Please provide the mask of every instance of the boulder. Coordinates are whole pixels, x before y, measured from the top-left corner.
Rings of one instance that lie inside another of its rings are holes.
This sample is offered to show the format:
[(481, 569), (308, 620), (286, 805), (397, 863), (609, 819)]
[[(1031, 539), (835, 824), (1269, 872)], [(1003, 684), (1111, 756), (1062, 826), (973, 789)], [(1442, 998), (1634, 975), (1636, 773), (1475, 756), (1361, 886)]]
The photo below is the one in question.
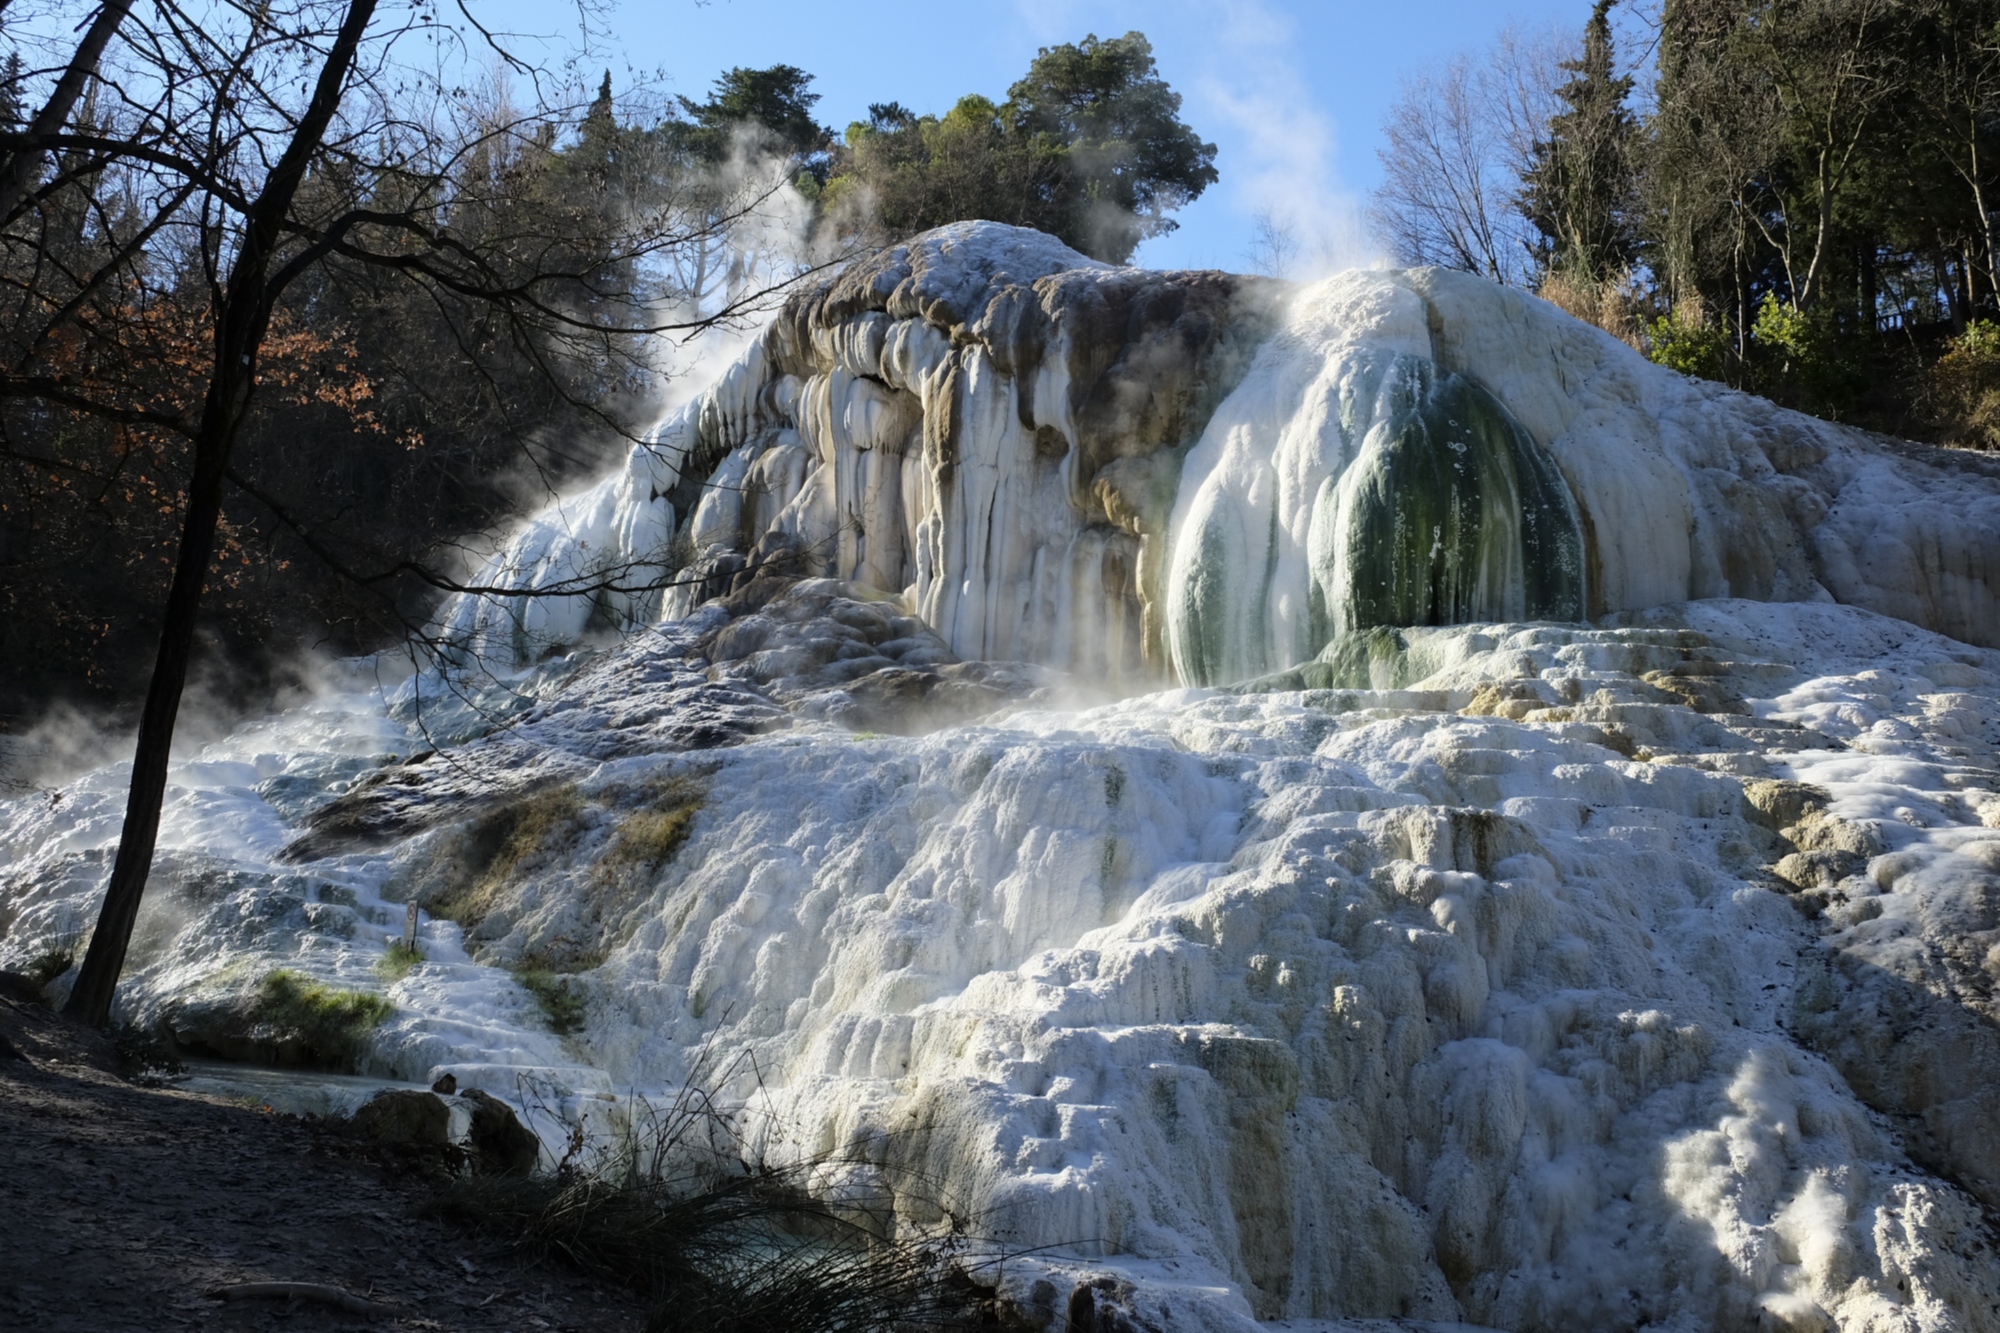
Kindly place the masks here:
[(477, 1089), (462, 1094), (471, 1107), (471, 1123), (467, 1145), (473, 1156), (474, 1169), (482, 1174), (519, 1176), (531, 1173), (539, 1158), (540, 1144), (533, 1132), (523, 1125), (508, 1105)]
[(411, 1089), (384, 1089), (356, 1111), (350, 1124), (357, 1133), (374, 1143), (426, 1147), (445, 1147), (449, 1141), (450, 1110), (444, 1101), (430, 1092)]

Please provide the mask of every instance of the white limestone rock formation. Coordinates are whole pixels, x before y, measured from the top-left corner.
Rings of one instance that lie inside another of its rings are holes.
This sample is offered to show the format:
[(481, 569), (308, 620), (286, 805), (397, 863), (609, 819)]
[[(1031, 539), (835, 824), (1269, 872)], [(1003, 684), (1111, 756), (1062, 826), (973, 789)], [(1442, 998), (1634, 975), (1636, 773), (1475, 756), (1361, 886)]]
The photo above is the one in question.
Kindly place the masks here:
[[(1302, 290), (1227, 275), (1108, 269), (1032, 232), (981, 223), (942, 228), (887, 251), (798, 296), (718, 383), (663, 425), (616, 476), (534, 519), (479, 579), (550, 593), (530, 600), (459, 597), (441, 617), (445, 636), (492, 667), (511, 671), (598, 624), (620, 627), (674, 618), (759, 572), (839, 577), (895, 596), (963, 658), (1027, 660), (1123, 684), (1235, 682), (1311, 659), (1335, 633), (1374, 626), (1587, 617), (1696, 598), (1843, 602), (1896, 616), (1972, 643), (2000, 645), (2000, 463), (1834, 426), (1663, 368), (1541, 301), (1455, 271), (1349, 272)], [(562, 595), (614, 570), (612, 591)]]
[[(959, 1221), (1010, 1257), (997, 1272), (1024, 1323), (1250, 1333), (1259, 1319), (1461, 1321), (1525, 1333), (1607, 1330), (2000, 1333), (1992, 1218), (2000, 1203), (2000, 661), (1994, 603), (2000, 481), (1986, 462), (1865, 436), (1665, 371), (1538, 302), (1453, 273), (1355, 273), (1306, 289), (1094, 266), (1044, 238), (981, 224), (932, 232), (801, 296), (724, 377), (606, 483), (535, 518), (486, 574), (545, 595), (453, 603), (442, 619), (463, 655), (508, 673), (601, 623), (634, 631), (609, 651), (539, 662), (513, 681), (530, 703), (505, 725), (440, 746), (407, 708), (471, 677), (417, 676), (395, 707), (346, 690), (177, 761), (155, 876), (121, 993), (122, 1016), (169, 1028), (281, 966), (396, 1006), (365, 1044), (370, 1073), (523, 1098), (552, 1145), (575, 1127), (616, 1140), (704, 1065), (756, 1151), (825, 1162), (824, 1188), (896, 1199), (895, 1228), (927, 1233)], [(119, 826), (122, 769), (0, 804), (0, 967), (30, 969), (76, 946)], [(391, 982), (375, 970), (412, 897), (428, 905), (423, 963)], [(556, 1025), (527, 984), (564, 996)], [(610, 569), (623, 591), (575, 592)]]
[[(1879, 611), (1975, 644), (2000, 645), (2000, 459), (1917, 446), (1829, 424), (1652, 364), (1621, 343), (1539, 301), (1459, 272), (1348, 272), (1300, 293), (1248, 376), (1217, 413), (1183, 471), (1172, 535), (1176, 664), (1186, 678), (1235, 680), (1312, 657), (1338, 629), (1521, 618), (1571, 619), (1698, 598), (1841, 602)], [(1552, 459), (1568, 494), (1533, 500), (1530, 469), (1478, 468), (1487, 490), (1508, 493), (1498, 515), (1489, 495), (1484, 524), (1460, 522), (1467, 550), (1455, 560), (1449, 487), (1407, 484), (1411, 453), (1464, 470), (1468, 443), (1498, 433), (1508, 422), (1530, 437), (1514, 454)], [(1523, 539), (1504, 530), (1507, 512), (1578, 528), (1580, 600), (1569, 578), (1567, 545), (1551, 537), (1543, 566), (1514, 557)], [(1367, 491), (1401, 481), (1387, 517), (1423, 528), (1404, 549), (1367, 525)], [(1217, 603), (1226, 621), (1217, 669), (1206, 669), (1195, 621)], [(1475, 584), (1472, 595), (1428, 603), (1422, 592), (1456, 577)], [(1458, 378), (1473, 389), (1465, 404), (1411, 382)], [(1387, 607), (1366, 604), (1384, 589), (1411, 589)], [(1218, 553), (1233, 566), (1227, 575), (1212, 568)]]
[(580, 635), (592, 619), (622, 627), (681, 616), (702, 600), (760, 573), (836, 577), (897, 596), (962, 658), (1039, 662), (1134, 686), (1160, 677), (1158, 595), (1177, 460), (1248, 360), (1278, 296), (1275, 283), (1214, 273), (1156, 273), (1098, 265), (1037, 232), (984, 223), (949, 226), (882, 253), (792, 301), (740, 362), (633, 451), (623, 472), (535, 518), (478, 580), (556, 590), (613, 569), (621, 586), (677, 581), (664, 595), (547, 596), (527, 602), (461, 597), (445, 609), (441, 627), (469, 655), (508, 670)]
[[(740, 1102), (745, 1133), (773, 1157), (829, 1155), (825, 1186), (896, 1198), (899, 1226), (921, 1231), (956, 1216), (1009, 1250), (1009, 1293), (1051, 1331), (1079, 1298), (1156, 1328), (1250, 1331), (1252, 1318), (1461, 1320), (1507, 1330), (1996, 1330), (2000, 1288), (1982, 1204), (1995, 1201), (1995, 849), (2000, 847), (2000, 657), (1853, 607), (1725, 601), (1666, 606), (1589, 626), (1487, 625), (1382, 632), (1353, 654), (1241, 691), (1173, 690), (1079, 712), (1042, 707), (898, 738), (827, 723), (842, 691), (751, 646), (796, 609), (799, 644), (899, 641), (823, 583), (734, 614), (721, 602), (575, 670), (540, 707), (490, 737), (363, 778), (333, 809), (365, 839), (298, 850), (311, 792), (340, 792), (363, 756), (415, 740), (326, 706), (248, 729), (177, 766), (161, 860), (123, 993), (126, 1017), (170, 1026), (284, 966), (338, 986), (382, 990), (397, 1008), (369, 1043), (373, 1073), (521, 1097), (608, 1137), (632, 1123), (631, 1090), (669, 1097), (704, 1050), (745, 1055), (717, 1092)], [(22, 967), (57, 941), (94, 896), (122, 793), (116, 769), (0, 806), (0, 966)], [(390, 985), (373, 970), (412, 892), (446, 915), (425, 922), (425, 963)], [(531, 964), (557, 973), (582, 1024), (559, 1036), (510, 970)], [(743, 624), (748, 656), (713, 659)], [(866, 623), (850, 638), (822, 626), (835, 615)]]

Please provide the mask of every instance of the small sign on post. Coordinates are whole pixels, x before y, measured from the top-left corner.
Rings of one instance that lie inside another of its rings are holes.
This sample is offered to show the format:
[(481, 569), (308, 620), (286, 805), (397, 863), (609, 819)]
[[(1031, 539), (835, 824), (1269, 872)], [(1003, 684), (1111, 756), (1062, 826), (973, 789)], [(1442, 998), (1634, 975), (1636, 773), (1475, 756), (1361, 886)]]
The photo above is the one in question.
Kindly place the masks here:
[(405, 951), (415, 951), (416, 941), (419, 920), (419, 905), (414, 901), (407, 903), (402, 944)]

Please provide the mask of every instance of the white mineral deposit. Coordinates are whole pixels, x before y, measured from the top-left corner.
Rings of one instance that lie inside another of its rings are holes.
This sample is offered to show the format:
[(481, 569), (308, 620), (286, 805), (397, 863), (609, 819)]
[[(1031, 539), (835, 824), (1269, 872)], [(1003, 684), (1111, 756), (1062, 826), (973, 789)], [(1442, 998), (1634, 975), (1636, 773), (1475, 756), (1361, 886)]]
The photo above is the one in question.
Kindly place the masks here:
[[(360, 1072), (483, 1090), (521, 1104), (553, 1150), (571, 1124), (613, 1135), (648, 1101), (706, 1076), (761, 1153), (822, 1162), (825, 1190), (883, 1189), (903, 1232), (963, 1226), (1024, 1321), (1057, 1330), (1080, 1283), (1141, 1328), (1200, 1330), (1466, 1325), (1511, 1330), (2000, 1331), (2000, 1009), (2000, 468), (1808, 418), (1669, 370), (1534, 298), (1444, 270), (1347, 272), (1314, 285), (1102, 266), (1039, 234), (981, 222), (932, 231), (798, 293), (741, 358), (602, 481), (530, 518), (472, 582), (543, 595), (455, 598), (437, 617), (443, 653), (400, 680), (377, 662), (176, 762), (155, 872), (118, 999), (122, 1016), (210, 1046), (256, 978), (277, 965), (388, 998)], [(0, 805), (0, 966), (17, 966), (87, 926), (123, 808), (123, 765)], [(375, 970), (416, 898), (424, 962), (391, 983)], [(576, 1021), (556, 1026), (520, 978), (530, 966), (562, 976)]]

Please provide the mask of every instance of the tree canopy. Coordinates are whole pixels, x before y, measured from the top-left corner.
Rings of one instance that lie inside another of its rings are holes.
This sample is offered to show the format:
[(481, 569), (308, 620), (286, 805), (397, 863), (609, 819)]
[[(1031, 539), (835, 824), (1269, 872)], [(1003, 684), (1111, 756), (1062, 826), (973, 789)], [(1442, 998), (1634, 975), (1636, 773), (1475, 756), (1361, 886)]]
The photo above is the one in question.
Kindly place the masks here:
[[(2000, 0), (1670, 0), (1643, 10), (1598, 0), (1576, 46), (1538, 94), (1548, 105), (1525, 161), (1480, 146), (1474, 126), (1505, 121), (1519, 105), (1481, 85), (1463, 107), (1448, 98), (1468, 85), (1435, 77), (1412, 84), (1390, 117), (1384, 188), (1375, 205), (1384, 233), (1406, 260), (1468, 267), (1533, 288), (1679, 369), (1725, 379), (1808, 410), (1918, 437), (2000, 448), (2000, 342), (1980, 322), (2000, 319), (2000, 176)], [(1619, 16), (1647, 63), (1620, 66), (1611, 20)], [(1523, 253), (1511, 261), (1484, 240), (1512, 235)], [(1414, 132), (1435, 125), (1469, 127), (1455, 138)]]
[(804, 160), (824, 153), (831, 140), (831, 132), (813, 119), (812, 109), (821, 97), (807, 90), (813, 76), (796, 67), (782, 64), (763, 69), (731, 68), (716, 79), (709, 96), (699, 103), (682, 96), (675, 101), (683, 119), (667, 123), (667, 132), (684, 146), (711, 164), (726, 161), (734, 149), (736, 136), (745, 131), (762, 132), (769, 147)]
[(1589, 281), (1602, 281), (1628, 268), (1639, 250), (1634, 225), (1636, 198), (1631, 160), (1637, 125), (1628, 104), (1634, 79), (1615, 72), (1609, 12), (1616, 0), (1597, 0), (1585, 30), (1581, 56), (1559, 63), (1573, 77), (1554, 90), (1564, 108), (1549, 118), (1546, 136), (1536, 141), (1522, 181), (1521, 208), (1543, 238), (1538, 258), (1545, 268), (1573, 273)]
[(1143, 240), (1175, 230), (1172, 214), (1216, 181), (1215, 149), (1180, 119), (1181, 98), (1159, 74), (1149, 41), (1136, 30), (1114, 40), (1088, 36), (1080, 43), (1043, 48), (1002, 104), (975, 93), (962, 98), (942, 116), (918, 115), (895, 103), (872, 106), (869, 119), (851, 124), (835, 154), (827, 199), (831, 206), (867, 202), (888, 234), (905, 234), (952, 221), (981, 218), (1043, 229), (1095, 258), (1125, 263)]

